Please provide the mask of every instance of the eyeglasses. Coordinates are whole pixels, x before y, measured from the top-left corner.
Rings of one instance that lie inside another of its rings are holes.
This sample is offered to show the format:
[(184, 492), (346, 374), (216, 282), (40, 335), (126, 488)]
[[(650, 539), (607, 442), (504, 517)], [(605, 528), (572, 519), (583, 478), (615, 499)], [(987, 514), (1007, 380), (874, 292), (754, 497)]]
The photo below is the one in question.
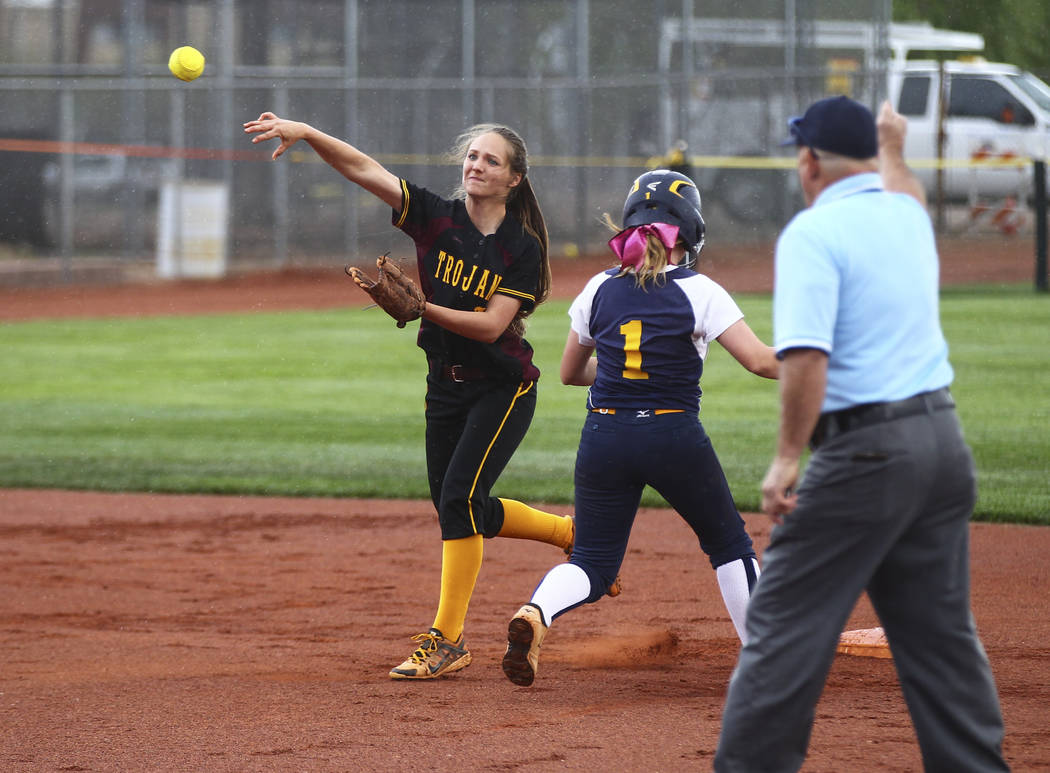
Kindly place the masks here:
[(794, 117), (789, 120), (789, 129), (792, 136), (796, 142), (796, 147), (806, 147), (812, 157), (816, 160), (822, 159), (817, 153), (812, 144), (806, 136), (801, 127), (802, 117)]

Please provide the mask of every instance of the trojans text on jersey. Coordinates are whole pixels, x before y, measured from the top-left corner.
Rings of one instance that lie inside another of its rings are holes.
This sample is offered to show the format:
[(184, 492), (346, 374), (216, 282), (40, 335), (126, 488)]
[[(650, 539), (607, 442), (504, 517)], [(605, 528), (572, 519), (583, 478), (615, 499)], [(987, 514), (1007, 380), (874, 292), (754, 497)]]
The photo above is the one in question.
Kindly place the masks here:
[(487, 301), (491, 298), (500, 284), (503, 276), (494, 273), (487, 269), (481, 269), (476, 265), (466, 266), (463, 260), (449, 254), (442, 250), (438, 255), (437, 267), (433, 277), (438, 281), (462, 291), (474, 295)]

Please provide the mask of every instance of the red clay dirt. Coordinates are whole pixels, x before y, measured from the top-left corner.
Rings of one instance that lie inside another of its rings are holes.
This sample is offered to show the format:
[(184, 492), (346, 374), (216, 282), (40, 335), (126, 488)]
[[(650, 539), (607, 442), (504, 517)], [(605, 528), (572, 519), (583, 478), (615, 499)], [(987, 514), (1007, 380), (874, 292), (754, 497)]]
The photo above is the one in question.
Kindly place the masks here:
[[(539, 675), (531, 689), (511, 686), (499, 670), (507, 621), (548, 568), (564, 557), (546, 545), (508, 540), (486, 541), (486, 558), (473, 599), (465, 637), (475, 662), (463, 672), (428, 683), (393, 682), (385, 674), (412, 650), (410, 637), (429, 626), (438, 595), (440, 546), (433, 509), (428, 502), (118, 494), (0, 489), (0, 769), (15, 771), (207, 770), (212, 771), (588, 770), (665, 771), (710, 769), (726, 686), (739, 648), (711, 570), (687, 528), (670, 510), (644, 510), (638, 519), (623, 570), (625, 592), (559, 618), (545, 642)], [(972, 526), (973, 608), (1000, 690), (1007, 731), (1005, 754), (1015, 771), (1048, 770), (1047, 707), (1050, 703), (1050, 528), (976, 524)], [(0, 290), (0, 318), (158, 314), (330, 307), (364, 303), (336, 266), (331, 272), (287, 271), (220, 281)], [(891, 660), (839, 655), (818, 709), (806, 771), (916, 771), (922, 765)], [(1031, 281), (1031, 250), (987, 243), (942, 249), (945, 282)], [(769, 289), (769, 247), (750, 250), (705, 251), (706, 271), (732, 292)], [(557, 261), (555, 292), (570, 296), (604, 261)], [(768, 543), (769, 520), (748, 513), (746, 521), (760, 551)], [(865, 629), (878, 623), (862, 599), (848, 627)]]

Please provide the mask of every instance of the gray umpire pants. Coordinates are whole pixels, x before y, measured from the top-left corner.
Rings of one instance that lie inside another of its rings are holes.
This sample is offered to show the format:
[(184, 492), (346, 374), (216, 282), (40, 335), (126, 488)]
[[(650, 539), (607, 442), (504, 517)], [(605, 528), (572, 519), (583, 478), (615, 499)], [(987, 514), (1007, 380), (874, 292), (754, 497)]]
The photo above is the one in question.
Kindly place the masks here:
[(975, 469), (954, 409), (949, 407), (861, 427), (835, 436), (815, 450), (798, 491), (798, 508), (774, 528), (747, 616), (748, 644), (743, 648), (729, 686), (714, 769), (720, 772), (797, 771), (804, 762), (818, 700), (835, 654), (838, 639), (861, 593), (867, 591), (889, 640), (896, 669), (913, 722), (926, 771), (1008, 771), (1001, 754), (1004, 731), (996, 686), (970, 610), (969, 521), (976, 496)]

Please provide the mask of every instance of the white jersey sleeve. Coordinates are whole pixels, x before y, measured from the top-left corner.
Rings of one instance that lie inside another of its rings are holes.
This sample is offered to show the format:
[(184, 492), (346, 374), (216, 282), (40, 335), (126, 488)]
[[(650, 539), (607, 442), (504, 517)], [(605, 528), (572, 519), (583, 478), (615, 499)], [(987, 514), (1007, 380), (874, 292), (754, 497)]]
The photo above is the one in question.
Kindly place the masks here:
[(578, 296), (573, 301), (568, 312), (570, 319), (570, 327), (577, 335), (582, 346), (594, 346), (596, 340), (592, 337), (590, 329), (591, 309), (595, 295), (599, 287), (614, 274), (608, 272), (603, 272), (592, 277)]
[(675, 280), (691, 304), (696, 322), (693, 334), (699, 345), (701, 342), (706, 352), (706, 345), (715, 340), (733, 324), (744, 317), (743, 312), (725, 289), (705, 275), (696, 274), (679, 280)]

